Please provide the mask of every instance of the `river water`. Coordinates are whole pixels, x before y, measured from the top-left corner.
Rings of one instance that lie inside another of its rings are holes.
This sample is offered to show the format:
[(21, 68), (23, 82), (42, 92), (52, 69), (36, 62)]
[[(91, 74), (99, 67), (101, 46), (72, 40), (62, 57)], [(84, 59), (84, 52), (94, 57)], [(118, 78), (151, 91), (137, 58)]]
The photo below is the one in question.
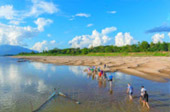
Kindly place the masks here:
[[(168, 80), (164, 83), (156, 82), (131, 75), (129, 75), (119, 72), (112, 73), (114, 77), (113, 85), (110, 87), (109, 83), (106, 81), (97, 80), (97, 78), (90, 75), (83, 71), (88, 67), (80, 66), (61, 66), (51, 64), (47, 64), (36, 62), (32, 62), (28, 61), (24, 62), (18, 62), (18, 59), (11, 58), (7, 57), (0, 57), (0, 112), (30, 112), (38, 108), (41, 104), (47, 100), (49, 96), (53, 93), (55, 87), (58, 92), (62, 92), (68, 96), (81, 102), (79, 105), (74, 103), (74, 101), (68, 99), (60, 96), (57, 96), (52, 99), (41, 108), (40, 112), (169, 112), (170, 108), (170, 81)], [(144, 108), (139, 101), (140, 89), (141, 85), (144, 85), (148, 92), (149, 96), (149, 102), (151, 109)], [(126, 93), (127, 83), (131, 83), (134, 89), (134, 96), (133, 101), (130, 101)]]

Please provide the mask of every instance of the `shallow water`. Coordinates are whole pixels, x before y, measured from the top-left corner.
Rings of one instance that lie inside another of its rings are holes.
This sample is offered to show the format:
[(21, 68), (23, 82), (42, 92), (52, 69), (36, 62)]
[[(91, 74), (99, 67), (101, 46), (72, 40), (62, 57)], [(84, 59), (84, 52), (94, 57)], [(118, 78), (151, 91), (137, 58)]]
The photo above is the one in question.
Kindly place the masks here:
[[(95, 78), (90, 75), (87, 75), (87, 73), (83, 72), (86, 67), (80, 66), (59, 66), (51, 64), (45, 64), (37, 62), (31, 62), (27, 61), (18, 63), (18, 59), (9, 58), (5, 57), (0, 57), (0, 112), (31, 112), (32, 108), (34, 110), (38, 108), (53, 92), (53, 88), (55, 88), (59, 91), (65, 93), (72, 98), (79, 100), (82, 103), (79, 105), (75, 104), (74, 102), (68, 99), (61, 97), (55, 97), (46, 104), (40, 111), (43, 112), (114, 112), (169, 112), (170, 108), (170, 81), (164, 83), (156, 82), (148, 80), (138, 77), (130, 75), (125, 74), (120, 72), (112, 73), (114, 76), (114, 80), (111, 89), (107, 81), (99, 81)], [(139, 103), (140, 87), (143, 84), (147, 90), (149, 94), (149, 102), (151, 109), (149, 110), (145, 108)], [(133, 101), (129, 101), (129, 99), (126, 93), (127, 84), (128, 82), (132, 84), (134, 88), (134, 97)]]

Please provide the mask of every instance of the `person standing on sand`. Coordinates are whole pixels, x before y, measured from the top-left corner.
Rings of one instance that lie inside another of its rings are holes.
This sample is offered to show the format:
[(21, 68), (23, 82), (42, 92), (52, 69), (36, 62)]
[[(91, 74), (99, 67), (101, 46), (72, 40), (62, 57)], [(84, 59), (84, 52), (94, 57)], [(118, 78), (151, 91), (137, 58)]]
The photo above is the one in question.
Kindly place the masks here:
[(130, 84), (129, 82), (128, 84), (127, 93), (129, 96), (130, 100), (134, 99), (132, 98), (133, 92), (133, 88)]
[(149, 110), (150, 108), (150, 107), (148, 103), (149, 97), (148, 93), (147, 92), (147, 91), (144, 92), (143, 101), (143, 106), (145, 106), (146, 105)]

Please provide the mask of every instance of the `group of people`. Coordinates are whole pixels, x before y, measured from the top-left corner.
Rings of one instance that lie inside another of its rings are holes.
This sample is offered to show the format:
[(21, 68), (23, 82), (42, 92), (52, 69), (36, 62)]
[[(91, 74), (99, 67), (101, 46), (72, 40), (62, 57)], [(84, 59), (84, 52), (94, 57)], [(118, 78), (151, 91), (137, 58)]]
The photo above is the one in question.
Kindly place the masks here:
[[(92, 74), (92, 79), (96, 78), (96, 76), (99, 84), (99, 88), (100, 86), (101, 88), (103, 83), (105, 86), (107, 85), (105, 85), (107, 80), (109, 81), (110, 89), (110, 93), (112, 93), (112, 87), (113, 75), (110, 73), (109, 75), (105, 74), (107, 73), (105, 72), (99, 67), (91, 66), (93, 67), (89, 67), (88, 69), (88, 73)], [(106, 68), (106, 65), (104, 65), (104, 68)]]
[[(111, 74), (107, 77), (106, 71), (105, 73), (102, 69), (99, 68), (101, 67), (97, 67), (97, 68), (94, 66), (88, 68), (88, 73), (93, 73), (95, 76), (98, 72), (98, 79), (105, 79), (105, 81), (108, 77), (108, 81), (112, 81), (113, 80), (113, 76)], [(106, 66), (107, 65), (104, 65), (104, 69)]]
[[(100, 82), (104, 81), (104, 83), (107, 79), (109, 81), (110, 89), (110, 93), (112, 93), (112, 86), (113, 76), (114, 75), (110, 74), (107, 76), (106, 72), (105, 72), (98, 67), (93, 66), (88, 68), (88, 73), (92, 73), (95, 78), (96, 74), (98, 75), (99, 87), (103, 84)], [(143, 87), (145, 86), (141, 86), (140, 103), (141, 101), (143, 104), (143, 106), (147, 106), (145, 107), (150, 108), (149, 103), (148, 105), (148, 100), (149, 96), (145, 88)], [(129, 99), (132, 100), (133, 98), (133, 88), (131, 84), (129, 83), (128, 82), (127, 93), (129, 95)], [(106, 65), (104, 65), (104, 68), (106, 68)]]
[[(145, 86), (141, 86), (140, 102), (141, 100), (143, 102), (143, 106), (145, 106), (146, 104), (147, 108), (150, 108), (149, 103), (148, 105), (149, 96), (145, 88), (143, 87)], [(133, 96), (133, 88), (130, 84), (129, 82), (128, 85), (127, 90), (127, 94), (129, 94), (130, 101), (131, 100), (133, 99), (132, 94)]]

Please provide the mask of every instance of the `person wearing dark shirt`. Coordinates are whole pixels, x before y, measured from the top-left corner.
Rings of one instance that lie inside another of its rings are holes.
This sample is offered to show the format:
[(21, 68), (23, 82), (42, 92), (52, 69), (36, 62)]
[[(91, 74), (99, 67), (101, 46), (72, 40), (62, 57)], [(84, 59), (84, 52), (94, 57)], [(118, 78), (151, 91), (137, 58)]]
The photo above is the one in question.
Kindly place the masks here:
[(107, 76), (105, 72), (104, 73), (104, 79), (107, 79)]
[(144, 92), (143, 101), (143, 106), (145, 106), (146, 104), (147, 108), (151, 108), (150, 107), (148, 103), (149, 99), (149, 95), (148, 95), (147, 91)]
[(104, 64), (104, 68), (106, 68), (106, 64)]
[(103, 70), (100, 71), (101, 73), (102, 76), (104, 71)]

